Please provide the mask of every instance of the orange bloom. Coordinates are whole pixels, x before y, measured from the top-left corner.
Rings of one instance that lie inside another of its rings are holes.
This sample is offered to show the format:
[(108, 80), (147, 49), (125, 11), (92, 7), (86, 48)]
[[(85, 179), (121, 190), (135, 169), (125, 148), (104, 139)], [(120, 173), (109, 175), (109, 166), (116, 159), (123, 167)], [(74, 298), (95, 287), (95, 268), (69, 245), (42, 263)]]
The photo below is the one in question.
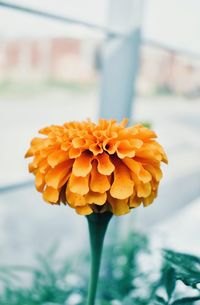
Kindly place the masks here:
[(29, 165), (29, 171), (35, 175), (35, 185), (37, 190), (43, 193), (44, 200), (52, 204), (66, 203), (77, 211), (80, 215), (88, 215), (94, 212), (100, 212), (111, 211), (116, 215), (122, 215), (128, 213), (130, 209), (138, 207), (142, 202), (144, 206), (149, 205), (157, 195), (158, 186), (162, 176), (162, 172), (160, 166), (162, 161), (167, 163), (167, 158), (163, 149), (155, 140), (157, 134), (141, 125), (126, 127), (128, 120), (124, 120), (119, 124), (114, 120), (108, 120), (100, 119), (97, 125), (89, 120), (82, 122), (70, 122), (60, 126), (54, 125), (45, 128), (38, 131), (45, 137), (37, 137), (32, 140), (30, 148), (26, 153), (26, 157), (33, 157), (32, 161)]

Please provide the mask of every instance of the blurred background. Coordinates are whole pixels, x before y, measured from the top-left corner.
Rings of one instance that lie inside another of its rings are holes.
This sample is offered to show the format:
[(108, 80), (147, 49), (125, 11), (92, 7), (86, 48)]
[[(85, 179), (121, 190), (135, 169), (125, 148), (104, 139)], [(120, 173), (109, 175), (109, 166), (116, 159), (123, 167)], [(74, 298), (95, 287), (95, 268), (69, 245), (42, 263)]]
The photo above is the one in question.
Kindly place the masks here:
[(61, 124), (66, 121), (90, 118), (96, 120), (100, 117), (121, 119), (126, 116), (133, 122), (149, 123), (159, 136), (159, 141), (165, 148), (169, 158), (169, 165), (164, 168), (164, 178), (161, 183), (159, 195), (154, 204), (146, 209), (141, 208), (127, 216), (118, 218), (110, 227), (110, 239), (116, 239), (115, 226), (122, 240), (131, 230), (147, 233), (151, 236), (154, 247), (168, 247), (172, 249), (200, 255), (199, 231), (200, 227), (200, 48), (200, 2), (196, 0), (95, 0), (41, 0), (12, 0), (0, 2), (0, 141), (0, 242), (1, 264), (10, 264), (33, 263), (35, 253), (45, 253), (53, 243), (59, 242), (60, 256), (69, 256), (79, 250), (88, 249), (87, 227), (84, 217), (77, 216), (70, 208), (63, 206), (50, 206), (42, 202), (41, 195), (35, 191), (32, 178), (28, 173), (24, 154), (28, 147), (31, 139), (41, 127), (53, 124)]

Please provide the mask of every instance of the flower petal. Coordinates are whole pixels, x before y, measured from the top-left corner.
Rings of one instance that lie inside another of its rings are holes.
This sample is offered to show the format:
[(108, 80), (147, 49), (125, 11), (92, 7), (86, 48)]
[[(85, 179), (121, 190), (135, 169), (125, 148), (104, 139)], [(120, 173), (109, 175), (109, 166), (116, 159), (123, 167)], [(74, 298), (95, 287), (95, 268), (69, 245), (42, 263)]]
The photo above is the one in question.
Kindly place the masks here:
[(37, 168), (37, 165), (36, 167), (32, 161), (31, 163), (29, 163), (28, 167), (29, 173), (34, 173)]
[(103, 151), (103, 150), (100, 144), (98, 143), (94, 143), (96, 144), (91, 144), (89, 147), (89, 149), (93, 154), (95, 156), (102, 153)]
[(132, 146), (137, 149), (139, 149), (141, 146), (142, 148), (142, 146), (144, 142), (140, 139), (135, 138), (131, 138), (130, 141), (131, 146)]
[(67, 186), (66, 191), (66, 197), (68, 204), (72, 206), (73, 207), (80, 206), (84, 206), (86, 205), (86, 201), (84, 196), (82, 195), (71, 192)]
[(151, 194), (151, 184), (149, 183), (145, 183), (145, 184), (141, 182), (142, 183), (140, 183), (136, 186), (137, 190), (137, 196), (140, 197), (146, 198), (147, 197)]
[(87, 176), (90, 172), (92, 168), (92, 167), (91, 163), (93, 158), (92, 154), (87, 152), (83, 152), (80, 157), (78, 157), (75, 161), (73, 165), (73, 167), (72, 171), (75, 176), (79, 177), (83, 177)]
[(67, 181), (69, 177), (71, 170), (73, 162), (72, 160), (68, 160), (58, 165), (54, 168), (49, 170), (46, 175), (45, 178), (46, 184), (56, 189), (59, 188), (64, 185)]
[(108, 202), (109, 202), (112, 208), (112, 212), (117, 216), (119, 216), (129, 213), (130, 211), (128, 204), (128, 199), (121, 200), (119, 199), (114, 198), (110, 196), (109, 197)]
[(51, 126), (49, 127), (45, 127), (40, 129), (39, 132), (40, 134), (47, 135), (51, 132)]
[(129, 207), (131, 208), (135, 208), (141, 205), (142, 200), (135, 195), (137, 194), (133, 194), (129, 199)]
[(46, 174), (47, 172), (50, 168), (50, 167), (46, 159), (42, 160), (39, 164), (39, 170), (42, 174)]
[(135, 156), (135, 151), (133, 147), (128, 140), (123, 140), (119, 142), (116, 150), (118, 157), (122, 159), (126, 157), (127, 157), (131, 158)]
[(80, 206), (76, 207), (76, 212), (81, 215), (89, 215), (93, 213), (93, 212), (92, 208), (88, 205), (84, 206)]
[(155, 166), (150, 164), (146, 164), (145, 163), (144, 168), (149, 171), (154, 178), (155, 180), (159, 182), (161, 180), (162, 176), (162, 170), (157, 166)]
[(89, 193), (85, 195), (86, 203), (88, 204), (92, 204), (101, 205), (105, 204), (107, 198), (107, 194), (105, 193), (99, 193), (90, 191)]
[(58, 190), (51, 187), (49, 187), (47, 186), (43, 193), (43, 199), (48, 202), (53, 203), (57, 203), (59, 198), (59, 192)]
[(114, 177), (114, 181), (111, 187), (110, 192), (111, 196), (118, 199), (125, 199), (132, 195), (133, 193), (133, 189), (134, 183), (130, 176), (128, 168), (123, 164), (123, 162), (117, 159), (116, 158), (114, 162), (115, 166)]
[(90, 189), (94, 192), (104, 193), (105, 192), (110, 189), (110, 183), (108, 177), (99, 173), (97, 169), (96, 159), (95, 161), (94, 159), (92, 166), (91, 176), (90, 183)]
[(25, 155), (25, 158), (32, 157), (33, 155), (32, 149), (30, 148), (29, 148)]
[(85, 146), (86, 142), (87, 141), (83, 138), (77, 137), (72, 140), (72, 144), (74, 148), (81, 148)]
[(107, 153), (103, 153), (101, 154), (96, 157), (98, 162), (98, 167), (97, 165), (98, 171), (99, 173), (105, 175), (109, 175), (113, 172), (115, 168), (113, 164), (110, 159), (109, 155)]
[(41, 148), (39, 147), (43, 147), (43, 145), (44, 139), (39, 137), (34, 137), (36, 138), (33, 138), (31, 142), (31, 146)]
[(71, 147), (69, 151), (69, 158), (72, 159), (77, 158), (81, 155), (81, 151), (82, 152), (80, 148), (77, 148)]
[(42, 192), (44, 188), (45, 184), (45, 182), (44, 175), (42, 174), (38, 171), (35, 177), (35, 183), (36, 189), (40, 192)]
[(70, 191), (77, 194), (82, 195), (84, 195), (88, 193), (89, 189), (89, 175), (85, 177), (81, 177), (81, 176), (78, 177), (72, 174), (71, 175), (68, 184)]
[(140, 163), (132, 159), (128, 158), (124, 158), (123, 161), (124, 164), (134, 173), (138, 176), (140, 172), (141, 168), (141, 167)]
[(147, 196), (149, 197), (143, 199), (143, 203), (144, 207), (146, 207), (152, 203), (156, 197), (157, 196), (157, 192), (153, 192), (149, 195), (151, 196)]
[(68, 159), (68, 155), (65, 151), (59, 150), (57, 151), (55, 151), (48, 156), (47, 160), (49, 165), (53, 168), (57, 165), (67, 160)]
[(117, 148), (118, 142), (117, 142), (113, 139), (107, 139), (103, 141), (103, 149), (110, 154), (110, 155), (115, 153)]
[(147, 183), (151, 181), (152, 177), (150, 173), (141, 166), (141, 169), (138, 176), (139, 177), (139, 181), (140, 179), (143, 183)]
[(145, 159), (149, 159), (153, 161), (160, 162), (162, 161), (163, 156), (155, 142), (150, 142), (152, 143), (146, 143), (136, 152), (136, 156)]
[(145, 139), (156, 138), (157, 136), (155, 132), (147, 128), (142, 125), (138, 124), (139, 125), (135, 125), (134, 127), (137, 131), (138, 132), (137, 137), (141, 139)]
[(69, 141), (64, 141), (61, 145), (61, 150), (66, 151), (68, 151), (71, 146), (71, 142)]

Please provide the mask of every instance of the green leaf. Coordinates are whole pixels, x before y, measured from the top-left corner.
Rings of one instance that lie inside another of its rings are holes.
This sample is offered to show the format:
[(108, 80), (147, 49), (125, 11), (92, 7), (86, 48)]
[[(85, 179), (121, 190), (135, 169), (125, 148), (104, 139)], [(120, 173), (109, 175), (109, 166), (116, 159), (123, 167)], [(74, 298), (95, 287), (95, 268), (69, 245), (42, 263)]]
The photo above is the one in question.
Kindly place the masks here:
[(195, 302), (199, 300), (200, 300), (200, 296), (196, 296), (198, 297), (187, 297), (179, 299), (173, 302), (171, 305), (179, 305), (186, 304), (191, 305)]
[(164, 253), (164, 257), (170, 266), (173, 267), (176, 273), (176, 279), (182, 280), (184, 284), (195, 288), (198, 283), (200, 283), (200, 258), (192, 255), (180, 253), (170, 250), (165, 250)]
[(171, 267), (170, 266), (166, 272), (165, 282), (167, 295), (168, 295), (168, 300), (170, 300), (174, 291), (176, 284), (176, 274), (174, 268)]
[(156, 298), (156, 305), (166, 305), (167, 304), (166, 300), (162, 297), (157, 295)]

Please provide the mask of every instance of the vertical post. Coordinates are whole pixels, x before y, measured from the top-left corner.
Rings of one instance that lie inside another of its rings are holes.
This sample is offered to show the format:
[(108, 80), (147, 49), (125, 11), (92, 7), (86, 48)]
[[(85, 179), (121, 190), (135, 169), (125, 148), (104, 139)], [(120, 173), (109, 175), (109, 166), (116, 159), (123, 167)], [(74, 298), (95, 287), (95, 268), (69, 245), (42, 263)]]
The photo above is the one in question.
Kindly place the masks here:
[(111, 29), (121, 33), (123, 35), (114, 39), (108, 36), (102, 51), (102, 73), (100, 93), (100, 116), (107, 119), (112, 118), (119, 120), (125, 117), (130, 118), (136, 78), (138, 69), (140, 40), (141, 36), (141, 26), (143, 2), (142, 0), (110, 0), (110, 4), (108, 18), (108, 25)]

